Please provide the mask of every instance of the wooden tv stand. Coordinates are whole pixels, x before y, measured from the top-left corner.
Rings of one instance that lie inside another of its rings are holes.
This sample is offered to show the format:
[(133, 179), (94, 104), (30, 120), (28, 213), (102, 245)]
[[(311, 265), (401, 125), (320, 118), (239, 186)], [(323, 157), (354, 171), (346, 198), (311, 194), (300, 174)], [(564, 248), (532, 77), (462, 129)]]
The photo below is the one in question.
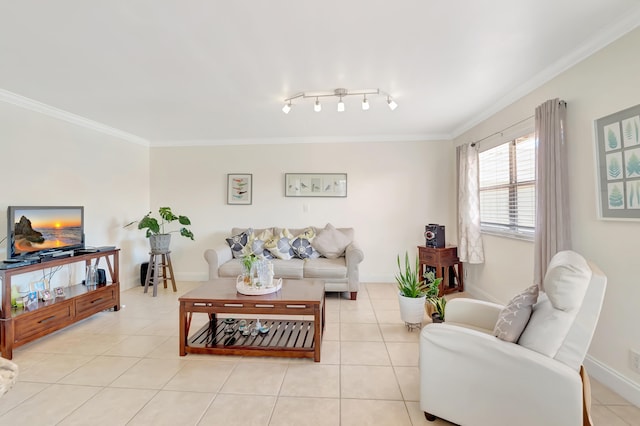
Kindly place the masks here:
[[(29, 265), (0, 270), (0, 278), (2, 282), (2, 297), (0, 315), (0, 350), (3, 358), (12, 359), (13, 349), (77, 322), (101, 311), (112, 308), (116, 311), (120, 308), (119, 257), (119, 248), (92, 253), (80, 254), (69, 257), (49, 260)], [(65, 296), (56, 298), (52, 291), (52, 299), (45, 302), (39, 300), (36, 307), (28, 310), (23, 308), (17, 309), (11, 307), (11, 285), (12, 277), (18, 275), (80, 262), (84, 262), (86, 266), (93, 265), (98, 266), (102, 259), (106, 261), (107, 270), (111, 281), (104, 285), (88, 287), (82, 284), (64, 287)]]

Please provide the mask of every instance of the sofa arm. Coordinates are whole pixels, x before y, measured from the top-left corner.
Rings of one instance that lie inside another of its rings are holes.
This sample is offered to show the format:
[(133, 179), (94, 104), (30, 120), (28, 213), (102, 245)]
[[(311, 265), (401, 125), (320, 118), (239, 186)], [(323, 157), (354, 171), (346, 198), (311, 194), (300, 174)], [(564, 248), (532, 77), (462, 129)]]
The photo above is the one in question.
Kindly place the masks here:
[(233, 259), (233, 255), (231, 249), (228, 244), (220, 244), (220, 245), (211, 249), (205, 250), (204, 257), (208, 263), (209, 267), (209, 280), (219, 278), (218, 270), (220, 266), (229, 261)]
[(359, 288), (359, 264), (363, 261), (364, 257), (363, 251), (357, 243), (354, 241), (348, 245), (345, 251), (345, 259), (347, 270), (347, 276), (349, 292), (351, 292), (353, 299)]
[(354, 241), (347, 246), (345, 251), (345, 255), (346, 261), (347, 266), (352, 265), (356, 265), (362, 262), (364, 258), (364, 254), (358, 243)]
[(498, 315), (504, 306), (498, 304), (474, 299), (464, 298), (456, 298), (451, 300), (446, 304), (445, 313), (445, 317), (447, 322), (453, 323), (485, 331), (492, 332), (498, 319)]
[(474, 330), (445, 323), (441, 324), (429, 324), (423, 328), (420, 337), (420, 407), (424, 411), (458, 424), (495, 425), (549, 425), (582, 426), (582, 383), (578, 372), (558, 361), (516, 344), (503, 341), (493, 336)]

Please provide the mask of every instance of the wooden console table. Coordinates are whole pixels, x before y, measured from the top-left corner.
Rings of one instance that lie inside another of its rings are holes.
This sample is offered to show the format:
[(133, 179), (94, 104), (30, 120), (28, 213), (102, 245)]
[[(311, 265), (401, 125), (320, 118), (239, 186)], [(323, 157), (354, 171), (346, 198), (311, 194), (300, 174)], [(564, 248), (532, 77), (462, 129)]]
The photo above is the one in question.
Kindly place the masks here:
[[(456, 246), (449, 246), (441, 248), (437, 248), (422, 246), (418, 246), (419, 262), (419, 271), (422, 276), (425, 272), (427, 266), (435, 267), (436, 273), (436, 278), (443, 278), (441, 283), (439, 296), (455, 292), (464, 290), (463, 274), (463, 264), (458, 258)], [(450, 268), (455, 276), (455, 282), (451, 282), (449, 275)]]
[[(0, 349), (2, 356), (7, 359), (12, 359), (13, 348), (23, 345), (90, 316), (104, 310), (112, 308), (116, 311), (120, 308), (119, 265), (118, 249), (112, 249), (93, 253), (81, 254), (63, 258), (49, 260), (24, 266), (0, 270), (0, 279), (2, 283), (2, 297), (0, 315)], [(16, 309), (11, 307), (11, 285), (12, 277), (18, 275), (80, 262), (86, 266), (93, 265), (97, 267), (101, 259), (105, 260), (111, 281), (105, 285), (89, 286), (78, 284), (64, 287), (64, 297), (59, 297), (46, 301), (38, 301), (36, 305), (28, 309), (24, 308)]]

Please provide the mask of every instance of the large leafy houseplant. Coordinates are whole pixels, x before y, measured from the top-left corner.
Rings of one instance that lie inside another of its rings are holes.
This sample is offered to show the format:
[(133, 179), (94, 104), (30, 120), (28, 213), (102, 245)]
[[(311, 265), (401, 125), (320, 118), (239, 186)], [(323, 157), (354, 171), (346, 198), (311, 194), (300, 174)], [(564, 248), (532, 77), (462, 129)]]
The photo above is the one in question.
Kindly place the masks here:
[[(172, 211), (170, 207), (160, 207), (158, 211), (160, 220), (151, 216), (152, 212), (147, 213), (141, 220), (137, 221), (138, 224), (137, 229), (146, 229), (146, 237), (148, 238), (154, 235), (162, 235), (175, 232), (179, 232), (181, 236), (194, 240), (193, 232), (185, 226), (191, 225), (191, 221), (187, 216), (181, 215), (175, 215)], [(173, 221), (178, 221), (178, 223), (184, 226), (176, 230), (168, 230), (164, 227)], [(134, 221), (125, 226), (128, 226), (136, 222)]]

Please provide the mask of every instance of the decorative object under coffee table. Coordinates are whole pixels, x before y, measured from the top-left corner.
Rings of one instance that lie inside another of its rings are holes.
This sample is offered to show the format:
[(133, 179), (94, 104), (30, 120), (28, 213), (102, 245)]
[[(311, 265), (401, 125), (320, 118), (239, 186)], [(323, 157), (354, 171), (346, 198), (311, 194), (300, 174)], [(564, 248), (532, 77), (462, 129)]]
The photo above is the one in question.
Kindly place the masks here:
[[(320, 281), (284, 279), (280, 290), (275, 293), (255, 296), (242, 295), (236, 291), (236, 280), (222, 278), (205, 282), (202, 286), (179, 297), (180, 309), (180, 356), (184, 356), (188, 353), (211, 354), (223, 354), (249, 356), (275, 356), (299, 358), (312, 358), (319, 363), (323, 330), (325, 325), (324, 282)], [(241, 314), (249, 330), (255, 327), (256, 320), (260, 319), (264, 331), (255, 335), (242, 333), (239, 320), (223, 319), (218, 318), (218, 314)], [(194, 313), (205, 313), (209, 315), (209, 322), (193, 334), (189, 334), (191, 322)], [(313, 320), (286, 319), (295, 316), (313, 316)], [(285, 317), (285, 319), (262, 319), (264, 315)]]

